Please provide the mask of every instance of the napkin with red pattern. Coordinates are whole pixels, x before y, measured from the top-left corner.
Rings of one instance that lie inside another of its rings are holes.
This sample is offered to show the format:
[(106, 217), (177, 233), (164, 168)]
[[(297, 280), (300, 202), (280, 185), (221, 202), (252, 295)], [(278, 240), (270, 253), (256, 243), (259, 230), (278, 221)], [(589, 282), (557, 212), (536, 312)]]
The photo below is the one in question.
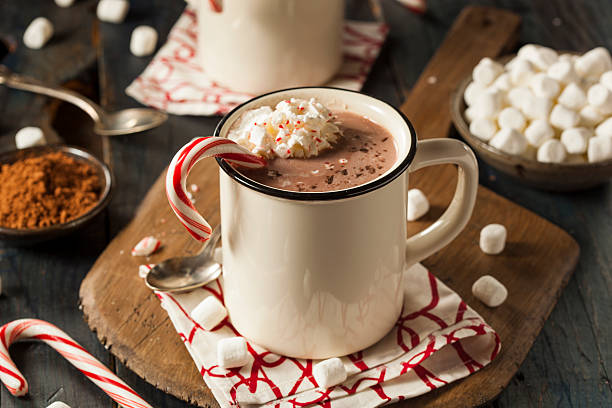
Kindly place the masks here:
[(312, 374), (313, 360), (291, 358), (277, 355), (249, 342), (248, 349), (253, 358), (246, 367), (225, 370), (217, 365), (216, 348), (218, 340), (239, 335), (228, 319), (211, 331), (204, 330), (189, 317), (191, 310), (208, 296), (214, 296), (223, 301), (222, 283), (216, 281), (192, 292), (182, 294), (156, 293), (194, 361), (206, 384), (222, 407), (268, 406), (278, 408), (291, 408), (315, 405), (330, 408), (355, 407), (374, 407), (423, 394), (469, 375), (489, 364), (500, 351), (501, 344), (497, 333), (454, 292), (419, 263), (405, 270), (405, 299), (402, 313), (394, 328), (378, 343), (362, 351), (341, 357), (348, 374), (346, 382), (328, 389), (319, 388)]
[[(176, 115), (222, 115), (228, 112), (234, 107), (252, 98), (254, 95), (232, 91), (213, 82), (196, 62), (197, 38), (197, 16), (192, 8), (187, 7), (167, 36), (167, 41), (159, 50), (145, 70), (127, 88), (125, 93), (144, 104)], [(357, 90), (361, 89), (372, 66), (379, 53), (389, 28), (383, 23), (346, 21), (343, 34), (343, 48), (344, 60), (339, 72), (326, 86)]]

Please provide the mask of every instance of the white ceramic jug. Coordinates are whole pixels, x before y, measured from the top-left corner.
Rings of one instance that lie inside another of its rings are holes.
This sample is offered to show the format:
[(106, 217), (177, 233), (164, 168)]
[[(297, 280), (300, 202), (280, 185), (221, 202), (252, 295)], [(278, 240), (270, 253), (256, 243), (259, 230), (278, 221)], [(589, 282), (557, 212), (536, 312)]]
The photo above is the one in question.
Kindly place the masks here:
[(290, 87), (325, 84), (339, 68), (342, 60), (342, 32), (344, 13), (344, 0), (188, 0), (197, 9), (198, 25), (198, 60), (208, 75), (216, 82), (233, 90), (255, 94)]

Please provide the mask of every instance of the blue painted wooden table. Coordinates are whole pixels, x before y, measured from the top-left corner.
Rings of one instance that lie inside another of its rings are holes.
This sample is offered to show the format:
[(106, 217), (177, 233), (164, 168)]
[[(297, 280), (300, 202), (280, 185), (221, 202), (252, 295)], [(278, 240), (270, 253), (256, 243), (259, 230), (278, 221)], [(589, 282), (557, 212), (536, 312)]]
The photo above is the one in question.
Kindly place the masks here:
[[(155, 406), (180, 407), (186, 404), (155, 389), (133, 374), (103, 348), (83, 320), (78, 307), (78, 289), (81, 281), (103, 248), (129, 221), (143, 196), (180, 146), (196, 134), (211, 133), (219, 118), (174, 117), (162, 128), (139, 135), (111, 140), (110, 148), (105, 148), (91, 131), (91, 125), (80, 112), (45, 98), (0, 88), (0, 149), (12, 148), (15, 131), (23, 126), (34, 124), (53, 129), (67, 142), (86, 146), (112, 163), (118, 183), (114, 198), (108, 210), (85, 229), (70, 237), (26, 248), (15, 248), (0, 243), (0, 271), (4, 294), (0, 296), (0, 323), (19, 318), (33, 316), (50, 321), (62, 327), (102, 361), (107, 364)], [(481, 163), (481, 183), (566, 229), (580, 243), (582, 253), (577, 269), (516, 377), (491, 406), (508, 407), (538, 406), (583, 407), (612, 406), (612, 390), (609, 378), (612, 361), (612, 225), (612, 187), (610, 183), (585, 192), (570, 194), (556, 194), (537, 191), (518, 184)], [(18, 72), (27, 73), (55, 84), (63, 83), (101, 101), (106, 107), (114, 109), (139, 105), (123, 93), (126, 86), (146, 65), (149, 59), (132, 57), (128, 52), (129, 34), (136, 25), (148, 24), (157, 28), (162, 42), (185, 4), (180, 0), (134, 0), (127, 21), (121, 25), (101, 24), (95, 20), (95, 0), (79, 0), (70, 9), (59, 9), (53, 2), (41, 0), (0, 1), (0, 37), (17, 47), (3, 62)], [(393, 0), (367, 1), (347, 0), (347, 15), (356, 19), (384, 18), (390, 26), (389, 39), (364, 88), (364, 92), (398, 106), (440, 43), (455, 18), (468, 1), (429, 0), (426, 16), (415, 15)], [(612, 49), (612, 3), (607, 0), (546, 0), (538, 1), (498, 0), (477, 2), (512, 10), (524, 17), (520, 42), (534, 42), (560, 49), (583, 51), (599, 45)], [(116, 406), (108, 398), (59, 356), (41, 344), (26, 343), (12, 347), (11, 354), (30, 382), (30, 397), (15, 400), (3, 387), (0, 393), (0, 407), (43, 407), (57, 399), (79, 408)], [(46, 49), (37, 52), (22, 47), (21, 37), (28, 23), (42, 14), (56, 23), (56, 36)]]

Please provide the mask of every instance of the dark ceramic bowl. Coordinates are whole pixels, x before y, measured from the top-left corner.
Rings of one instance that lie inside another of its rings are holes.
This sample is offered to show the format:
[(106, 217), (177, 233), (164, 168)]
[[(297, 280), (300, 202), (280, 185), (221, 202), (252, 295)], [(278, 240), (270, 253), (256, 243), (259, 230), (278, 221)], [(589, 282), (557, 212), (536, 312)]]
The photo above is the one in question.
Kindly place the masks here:
[[(456, 128), (463, 138), (483, 161), (499, 171), (509, 175), (523, 183), (544, 190), (564, 192), (583, 190), (599, 185), (608, 181), (612, 178), (612, 160), (594, 163), (543, 163), (523, 157), (505, 153), (493, 147), (471, 134), (464, 114), (466, 107), (463, 96), (466, 88), (472, 79), (470, 75), (460, 82), (456, 89), (451, 95), (451, 118)], [(510, 60), (514, 55), (499, 58), (498, 61), (504, 63)]]
[(25, 157), (37, 156), (46, 153), (60, 151), (77, 160), (90, 164), (97, 172), (101, 182), (101, 193), (98, 203), (88, 211), (76, 218), (65, 223), (57, 224), (45, 228), (27, 229), (16, 229), (0, 227), (0, 240), (19, 245), (24, 245), (37, 243), (66, 235), (78, 229), (86, 224), (90, 221), (107, 206), (110, 200), (113, 183), (113, 177), (108, 167), (101, 161), (88, 152), (75, 147), (60, 145), (51, 145), (47, 146), (39, 146), (0, 153), (0, 165), (14, 162)]

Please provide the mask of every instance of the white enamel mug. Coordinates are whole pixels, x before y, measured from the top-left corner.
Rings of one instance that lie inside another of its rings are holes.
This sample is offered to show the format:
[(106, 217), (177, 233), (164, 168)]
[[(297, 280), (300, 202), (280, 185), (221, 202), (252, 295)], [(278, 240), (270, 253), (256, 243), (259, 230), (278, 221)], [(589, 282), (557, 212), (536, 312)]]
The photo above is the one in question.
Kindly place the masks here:
[[(450, 139), (436, 139), (417, 142), (416, 134), (407, 118), (390, 105), (361, 93), (331, 88), (299, 88), (270, 93), (256, 98), (236, 108), (219, 123), (214, 136), (227, 137), (228, 131), (243, 112), (265, 105), (274, 106), (280, 101), (293, 97), (307, 99), (314, 97), (333, 111), (348, 111), (367, 117), (387, 129), (394, 137), (398, 159), (387, 172), (371, 182), (344, 190), (329, 192), (291, 192), (272, 188), (252, 181), (224, 161), (217, 159), (220, 166), (220, 195), (222, 227), (224, 297), (232, 323), (243, 336), (269, 350), (287, 356), (318, 359), (348, 354), (366, 348), (381, 339), (395, 325), (403, 304), (402, 278), (405, 267), (422, 260), (450, 243), (466, 225), (474, 207), (478, 182), (477, 162), (471, 150), (463, 143)], [(408, 173), (421, 168), (444, 163), (458, 164), (459, 176), (454, 198), (445, 213), (427, 229), (406, 240)]]
[(342, 31), (344, 19), (344, 0), (187, 0), (196, 7), (198, 18), (198, 60), (208, 75), (215, 81), (233, 90), (255, 94), (291, 87), (323, 84), (331, 78), (339, 68), (342, 60)]
[[(246, 111), (266, 105), (271, 107), (288, 98), (316, 99), (335, 112), (346, 111), (364, 116), (386, 128), (394, 139), (398, 159), (389, 170), (373, 181), (343, 190), (324, 192), (299, 192), (276, 189), (253, 181), (222, 159), (217, 159), (220, 169), (220, 196), (222, 235), (224, 301), (232, 323), (241, 335), (271, 351), (286, 356), (318, 359), (344, 355), (364, 349), (381, 339), (395, 325), (403, 304), (403, 272), (406, 267), (424, 259), (452, 241), (468, 222), (474, 206), (478, 183), (477, 162), (471, 150), (463, 143), (450, 139), (435, 139), (417, 142), (415, 131), (406, 117), (390, 105), (361, 93), (339, 89), (311, 87), (282, 90), (257, 97), (234, 109), (219, 124), (214, 134), (222, 139), (198, 138), (186, 145), (174, 158), (167, 179), (170, 193), (178, 186), (181, 197), (188, 170), (202, 154), (195, 146), (202, 142), (208, 146), (233, 144), (224, 140), (235, 121)], [(453, 200), (442, 216), (427, 229), (406, 240), (408, 174), (423, 167), (446, 163), (458, 164), (458, 182)], [(197, 221), (186, 218), (174, 207), (189, 229), (199, 226), (206, 235), (210, 232), (204, 219)]]

